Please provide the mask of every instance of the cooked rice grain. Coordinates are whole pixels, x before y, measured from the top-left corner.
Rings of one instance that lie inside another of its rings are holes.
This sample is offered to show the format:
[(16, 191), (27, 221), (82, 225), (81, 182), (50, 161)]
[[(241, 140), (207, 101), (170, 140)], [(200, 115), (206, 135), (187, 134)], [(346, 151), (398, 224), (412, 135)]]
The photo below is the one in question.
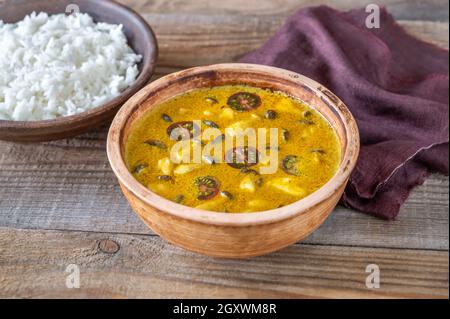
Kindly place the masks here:
[(129, 47), (121, 26), (103, 23), (95, 23), (87, 13), (68, 16), (63, 14), (50, 16), (45, 13), (34, 13), (15, 24), (4, 24), (0, 19), (0, 119), (22, 121), (44, 120), (77, 114), (101, 105), (119, 95), (135, 81), (139, 73), (137, 65), (142, 58)]

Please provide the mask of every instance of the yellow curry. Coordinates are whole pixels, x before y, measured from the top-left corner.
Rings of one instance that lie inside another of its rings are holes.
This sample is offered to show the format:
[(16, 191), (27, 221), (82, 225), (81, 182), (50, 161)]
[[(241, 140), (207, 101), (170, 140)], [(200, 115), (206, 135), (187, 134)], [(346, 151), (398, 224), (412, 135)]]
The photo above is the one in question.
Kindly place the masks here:
[(302, 199), (322, 187), (337, 171), (341, 158), (341, 147), (336, 132), (320, 114), (300, 101), (282, 93), (248, 86), (231, 85), (193, 90), (151, 108), (133, 127), (126, 144), (125, 156), (129, 170), (140, 183), (161, 196), (178, 203), (205, 210), (232, 213), (264, 211), (281, 207)]

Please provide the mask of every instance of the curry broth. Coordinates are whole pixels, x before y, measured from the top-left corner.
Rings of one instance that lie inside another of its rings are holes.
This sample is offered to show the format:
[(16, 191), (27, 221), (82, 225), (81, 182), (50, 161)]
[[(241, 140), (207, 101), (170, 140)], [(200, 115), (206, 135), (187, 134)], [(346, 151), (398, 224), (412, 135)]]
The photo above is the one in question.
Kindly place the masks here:
[[(307, 196), (322, 187), (337, 171), (341, 158), (341, 147), (336, 132), (321, 115), (301, 102), (282, 93), (246, 86), (235, 85), (198, 89), (176, 97), (154, 107), (135, 123), (126, 143), (125, 159), (129, 169), (140, 183), (161, 196), (184, 205), (206, 210), (234, 213), (264, 211), (290, 204)], [(267, 163), (258, 163), (252, 167), (235, 168), (226, 163), (213, 163), (206, 161), (199, 164), (173, 164), (168, 160), (171, 148), (178, 142), (169, 138), (168, 128), (176, 123), (201, 119), (203, 129), (216, 125), (224, 134), (224, 129), (230, 127), (279, 128), (278, 145), (278, 168), (274, 174), (261, 175), (257, 173), (259, 168)], [(240, 109), (242, 100), (254, 108)], [(239, 92), (247, 92), (243, 99)]]

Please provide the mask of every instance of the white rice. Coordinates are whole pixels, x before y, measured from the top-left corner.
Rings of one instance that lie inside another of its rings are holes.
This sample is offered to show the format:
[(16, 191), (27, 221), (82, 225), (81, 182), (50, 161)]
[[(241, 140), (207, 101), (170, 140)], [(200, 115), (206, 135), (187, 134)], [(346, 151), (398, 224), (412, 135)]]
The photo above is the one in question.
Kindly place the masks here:
[(96, 24), (88, 14), (80, 14), (68, 16), (64, 14), (49, 16), (45, 13), (34, 13), (15, 24), (5, 24), (0, 19), (0, 119), (6, 120), (25, 121), (53, 119), (59, 117), (77, 114), (101, 105), (117, 96), (135, 81), (139, 73), (137, 65), (141, 60), (141, 56), (135, 54), (128, 44), (121, 25), (114, 25), (103, 23)]

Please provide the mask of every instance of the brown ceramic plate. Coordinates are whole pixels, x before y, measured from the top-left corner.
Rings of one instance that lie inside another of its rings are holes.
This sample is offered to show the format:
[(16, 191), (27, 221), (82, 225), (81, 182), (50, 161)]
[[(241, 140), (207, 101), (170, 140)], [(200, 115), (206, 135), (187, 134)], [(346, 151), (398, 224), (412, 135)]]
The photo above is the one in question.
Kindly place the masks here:
[[(212, 256), (238, 258), (261, 255), (277, 250), (303, 239), (320, 226), (337, 204), (344, 190), (350, 175), (355, 166), (359, 152), (359, 133), (355, 120), (343, 102), (327, 89), (313, 80), (292, 72), (267, 66), (244, 64), (222, 64), (195, 68), (168, 75), (147, 86), (127, 102), (118, 113), (111, 126), (107, 143), (109, 161), (125, 195), (133, 208), (146, 224), (162, 237), (177, 245), (190, 250)], [(301, 99), (324, 116), (335, 129), (342, 145), (342, 159), (338, 170), (332, 179), (316, 192), (297, 202), (280, 208), (264, 212), (233, 214), (209, 212), (177, 204), (154, 193), (139, 183), (128, 170), (124, 160), (124, 146), (133, 124), (147, 111), (159, 103), (193, 89), (228, 84), (243, 84), (280, 91)]]
[(38, 1), (18, 0), (12, 1), (8, 0), (0, 5), (0, 19), (7, 23), (14, 23), (21, 20), (27, 15), (33, 12), (45, 12), (49, 14), (56, 14), (65, 13), (68, 5), (77, 5), (82, 13), (89, 13), (96, 22), (103, 22), (123, 25), (129, 44), (135, 52), (142, 55), (143, 59), (139, 66), (140, 73), (134, 84), (117, 97), (103, 105), (73, 116), (61, 117), (53, 120), (37, 121), (10, 121), (0, 120), (0, 139), (21, 142), (35, 142), (52, 140), (75, 136), (100, 126), (113, 118), (117, 111), (127, 100), (148, 83), (153, 73), (158, 53), (158, 48), (156, 38), (151, 28), (142, 17), (130, 9), (113, 1), (105, 0), (54, 0)]

